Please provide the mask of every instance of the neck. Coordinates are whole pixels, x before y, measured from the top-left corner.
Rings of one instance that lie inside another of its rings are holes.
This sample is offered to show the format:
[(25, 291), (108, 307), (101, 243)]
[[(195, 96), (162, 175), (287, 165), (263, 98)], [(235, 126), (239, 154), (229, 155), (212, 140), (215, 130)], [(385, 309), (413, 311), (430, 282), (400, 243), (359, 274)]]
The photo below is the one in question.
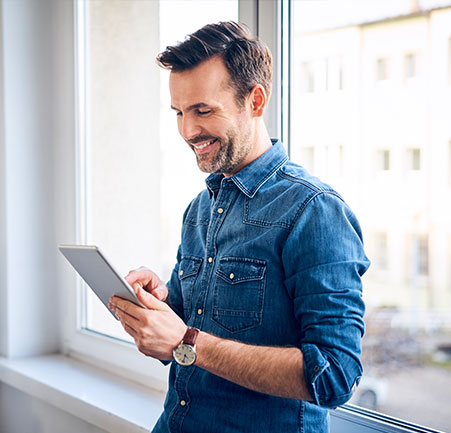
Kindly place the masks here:
[(238, 167), (236, 171), (232, 173), (223, 173), (225, 177), (229, 177), (236, 173), (249, 164), (257, 159), (267, 151), (271, 148), (272, 144), (271, 140), (265, 125), (262, 118), (258, 118), (253, 131), (254, 132), (253, 139), (253, 146), (251, 152), (243, 163), (242, 166)]
[(262, 118), (259, 118), (255, 130), (255, 135), (254, 139), (255, 145), (254, 149), (255, 149), (255, 160), (267, 151), (267, 150), (271, 148), (272, 144), (270, 137), (265, 124)]

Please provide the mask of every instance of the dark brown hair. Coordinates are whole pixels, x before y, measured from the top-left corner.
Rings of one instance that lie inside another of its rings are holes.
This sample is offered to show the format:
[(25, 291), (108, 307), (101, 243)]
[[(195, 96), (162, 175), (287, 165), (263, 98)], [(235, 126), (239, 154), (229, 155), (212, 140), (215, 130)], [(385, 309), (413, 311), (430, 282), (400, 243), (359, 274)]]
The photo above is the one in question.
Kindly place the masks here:
[(207, 25), (186, 37), (184, 41), (172, 46), (168, 46), (165, 51), (159, 53), (156, 60), (161, 67), (175, 72), (180, 72), (194, 68), (204, 61), (216, 56), (221, 57), (230, 76), (232, 86), (236, 91), (237, 102), (242, 103), (253, 87), (257, 84), (261, 84), (264, 88), (269, 99), (272, 83), (272, 56), (268, 47), (258, 39), (252, 38), (249, 30), (246, 26), (231, 21)]

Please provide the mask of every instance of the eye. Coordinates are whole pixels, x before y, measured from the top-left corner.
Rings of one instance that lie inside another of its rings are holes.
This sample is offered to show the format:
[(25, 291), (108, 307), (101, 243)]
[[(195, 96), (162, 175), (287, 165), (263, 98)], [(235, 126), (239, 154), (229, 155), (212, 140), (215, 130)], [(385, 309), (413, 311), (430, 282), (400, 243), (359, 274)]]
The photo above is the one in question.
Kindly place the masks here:
[(181, 117), (182, 116), (182, 112), (178, 111), (177, 110), (176, 115), (177, 117)]
[(211, 110), (197, 110), (197, 113), (201, 116), (207, 115), (211, 113), (213, 111)]

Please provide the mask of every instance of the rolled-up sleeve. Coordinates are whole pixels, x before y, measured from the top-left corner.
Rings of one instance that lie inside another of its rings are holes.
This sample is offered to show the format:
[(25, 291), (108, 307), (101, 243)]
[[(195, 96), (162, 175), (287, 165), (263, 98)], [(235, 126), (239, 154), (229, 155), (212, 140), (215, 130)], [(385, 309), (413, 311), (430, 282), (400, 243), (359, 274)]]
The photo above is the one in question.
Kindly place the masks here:
[(282, 257), (286, 277), (285, 284), (293, 299), (295, 314), (300, 324), (301, 332), (299, 347), (303, 353), (305, 381), (314, 403), (327, 408), (335, 408), (349, 400), (362, 375), (361, 354), (361, 342), (364, 332), (363, 314), (365, 309), (362, 297), (362, 286), (361, 277), (370, 265), (364, 251), (360, 227), (353, 213), (340, 197), (331, 192), (317, 192), (299, 210), (297, 220), (284, 246)]

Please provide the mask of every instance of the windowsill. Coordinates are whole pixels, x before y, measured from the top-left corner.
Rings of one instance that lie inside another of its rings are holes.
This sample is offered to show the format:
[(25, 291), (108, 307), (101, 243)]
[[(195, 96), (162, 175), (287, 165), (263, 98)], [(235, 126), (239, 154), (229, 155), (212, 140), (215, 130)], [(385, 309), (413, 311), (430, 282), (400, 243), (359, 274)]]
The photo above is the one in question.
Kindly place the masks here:
[(126, 431), (131, 433), (151, 430), (163, 409), (164, 394), (106, 372), (100, 369), (62, 355), (53, 355), (16, 359), (12, 360), (0, 357), (0, 381), (23, 392), (54, 406), (95, 426), (113, 433)]

